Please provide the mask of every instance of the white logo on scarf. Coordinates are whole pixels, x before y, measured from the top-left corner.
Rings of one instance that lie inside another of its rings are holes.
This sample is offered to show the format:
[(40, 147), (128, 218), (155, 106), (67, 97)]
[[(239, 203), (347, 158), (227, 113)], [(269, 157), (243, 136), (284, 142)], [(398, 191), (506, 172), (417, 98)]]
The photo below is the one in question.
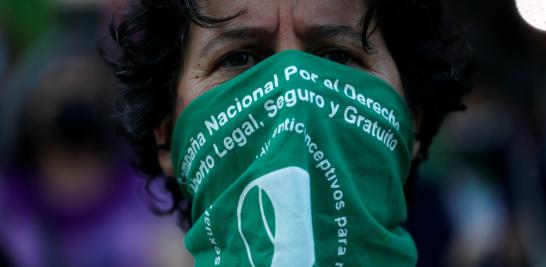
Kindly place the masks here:
[[(238, 229), (245, 246), (251, 266), (255, 266), (252, 253), (252, 244), (248, 242), (243, 233), (242, 214), (243, 202), (257, 200), (247, 199), (251, 190), (257, 187), (261, 218), (268, 237), (273, 247), (272, 267), (299, 266), (304, 267), (313, 265), (315, 261), (314, 243), (312, 227), (310, 185), (309, 173), (300, 167), (288, 167), (269, 173), (256, 179), (246, 186), (240, 196), (237, 209)], [(275, 227), (272, 231), (267, 220), (267, 215), (264, 209), (264, 197), (268, 198), (273, 207)]]

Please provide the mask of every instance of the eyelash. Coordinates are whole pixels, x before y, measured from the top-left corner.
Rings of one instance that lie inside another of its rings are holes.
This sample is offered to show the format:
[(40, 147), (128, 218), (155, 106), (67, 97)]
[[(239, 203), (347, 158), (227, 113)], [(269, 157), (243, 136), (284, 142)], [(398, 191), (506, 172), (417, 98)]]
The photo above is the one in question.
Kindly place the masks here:
[(237, 49), (239, 50), (234, 50), (227, 53), (221, 57), (220, 58), (215, 64), (214, 70), (221, 69), (221, 68), (228, 69), (238, 70), (239, 69), (245, 69), (242, 66), (230, 67), (223, 66), (227, 61), (229, 58), (239, 54), (246, 54), (253, 58), (256, 64), (266, 58), (266, 57), (261, 56), (257, 55), (260, 54), (252, 51), (253, 50), (247, 49)]
[[(367, 65), (354, 53), (349, 49), (337, 47), (333, 47), (331, 48), (327, 48), (315, 51), (313, 54), (328, 59), (324, 56), (328, 53), (332, 53), (337, 52), (346, 53), (347, 57), (348, 55), (348, 60), (351, 61), (351, 60), (356, 64), (360, 66), (367, 67)], [(337, 63), (346, 65), (350, 65), (352, 64), (346, 63), (342, 63), (338, 62)], [(336, 62), (335, 60), (329, 59), (329, 60)]]

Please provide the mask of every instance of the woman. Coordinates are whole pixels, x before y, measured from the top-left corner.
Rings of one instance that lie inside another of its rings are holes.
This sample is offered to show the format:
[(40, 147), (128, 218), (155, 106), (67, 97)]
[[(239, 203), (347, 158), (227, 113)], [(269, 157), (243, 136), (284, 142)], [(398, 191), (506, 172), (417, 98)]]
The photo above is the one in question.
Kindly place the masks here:
[(169, 177), (168, 181), (177, 205), (190, 225), (185, 242), (197, 265), (254, 266), (259, 265), (282, 266), (415, 266), (416, 253), (412, 238), (399, 226), (406, 218), (404, 183), (413, 177), (443, 119), (451, 111), (464, 109), (461, 99), (466, 91), (463, 69), (450, 62), (452, 54), (461, 52), (444, 21), (439, 1), (318, 0), (278, 1), (255, 0), (249, 1), (143, 1), (135, 3), (110, 26), (115, 48), (105, 55), (126, 90), (121, 98), (120, 113), (127, 135), (136, 149), (140, 168), (152, 177), (161, 173)]

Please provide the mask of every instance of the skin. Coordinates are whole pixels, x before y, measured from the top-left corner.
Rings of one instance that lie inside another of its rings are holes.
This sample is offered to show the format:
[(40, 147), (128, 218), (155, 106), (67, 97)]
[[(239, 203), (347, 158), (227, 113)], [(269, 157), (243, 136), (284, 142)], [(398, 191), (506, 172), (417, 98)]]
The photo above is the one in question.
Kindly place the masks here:
[[(300, 50), (369, 72), (388, 82), (397, 92), (403, 95), (399, 72), (393, 59), (384, 42), (379, 30), (374, 31), (369, 38), (372, 50), (367, 52), (362, 45), (361, 22), (365, 7), (362, 0), (280, 0), (276, 1), (264, 0), (209, 0), (200, 2), (202, 10), (209, 16), (218, 17), (227, 17), (240, 13), (238, 16), (217, 28), (205, 28), (192, 24), (185, 40), (183, 67), (180, 74), (177, 91), (177, 102), (174, 117), (167, 118), (155, 131), (156, 140), (159, 145), (167, 142), (177, 117), (191, 101), (206, 91), (246, 70), (271, 55), (286, 50)], [(169, 151), (160, 151), (158, 155), (159, 162), (166, 175), (173, 175)]]

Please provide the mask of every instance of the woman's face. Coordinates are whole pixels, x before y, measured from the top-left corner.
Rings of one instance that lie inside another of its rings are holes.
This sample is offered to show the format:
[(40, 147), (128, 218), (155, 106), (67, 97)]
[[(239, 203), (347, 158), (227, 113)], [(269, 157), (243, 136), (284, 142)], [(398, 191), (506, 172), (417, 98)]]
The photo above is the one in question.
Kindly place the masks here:
[(380, 31), (375, 31), (369, 40), (373, 49), (373, 53), (367, 53), (362, 45), (361, 21), (365, 8), (362, 0), (206, 0), (198, 2), (205, 14), (214, 17), (228, 17), (241, 12), (239, 16), (216, 28), (203, 28), (192, 24), (186, 40), (183, 65), (177, 90), (178, 99), (176, 107), (176, 115), (180, 113), (192, 100), (211, 88), (233, 77), (275, 53), (290, 49), (300, 50), (344, 64), (372, 72), (389, 83), (402, 95), (400, 78), (395, 64), (383, 41)]
[[(203, 0), (198, 2), (205, 15), (217, 18), (229, 17), (239, 13), (235, 18), (226, 23), (214, 28), (205, 28), (192, 24), (185, 40), (183, 65), (178, 83), (176, 109), (171, 125), (190, 102), (204, 92), (223, 82), (228, 80), (273, 54), (286, 50), (299, 50), (335, 61), (339, 63), (371, 72), (391, 84), (396, 91), (403, 95), (399, 74), (394, 61), (385, 45), (380, 31), (376, 30), (368, 40), (373, 50), (369, 54), (362, 45), (362, 18), (365, 11), (364, 0)], [(165, 151), (158, 154), (160, 164), (166, 174), (172, 174), (172, 169), (169, 152)], [(157, 144), (168, 143), (167, 138), (171, 129), (164, 123), (155, 132)]]

